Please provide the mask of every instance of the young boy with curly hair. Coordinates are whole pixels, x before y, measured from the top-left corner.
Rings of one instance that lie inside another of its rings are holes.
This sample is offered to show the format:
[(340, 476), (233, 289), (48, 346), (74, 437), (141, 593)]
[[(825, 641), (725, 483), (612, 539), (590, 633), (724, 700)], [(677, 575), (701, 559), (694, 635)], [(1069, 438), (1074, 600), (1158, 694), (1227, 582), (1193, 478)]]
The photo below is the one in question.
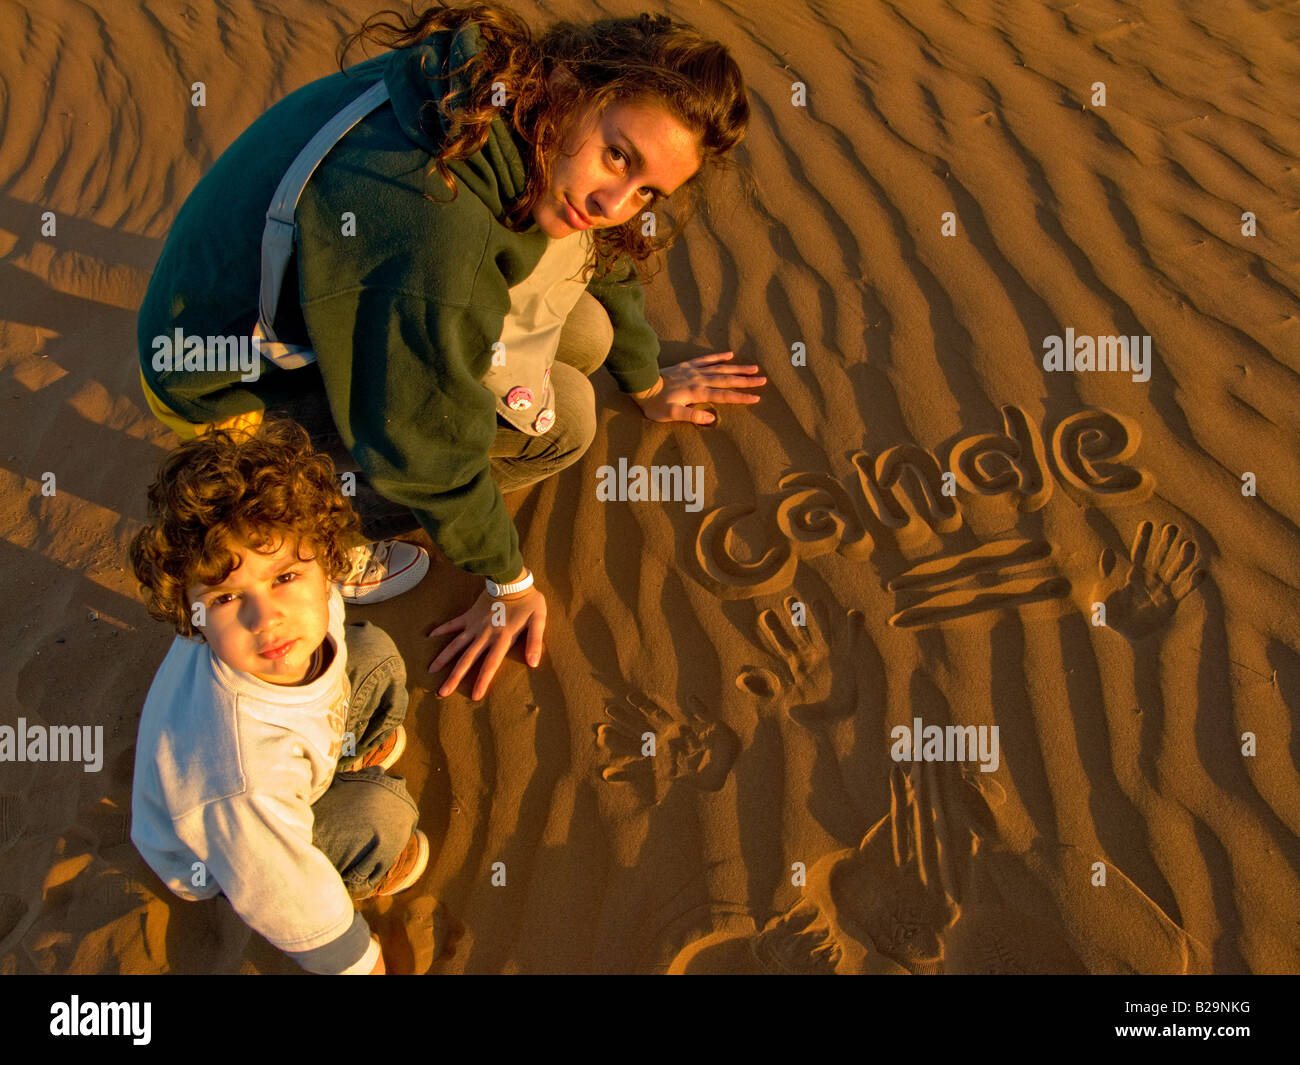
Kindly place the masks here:
[(251, 433), (217, 430), (183, 444), (167, 457), (149, 490), (150, 522), (131, 542), (131, 561), (153, 617), (171, 623), (178, 634), (153, 681), (139, 727), (132, 806), (132, 841), (169, 889), (189, 901), (224, 894), (246, 923), (310, 972), (359, 974), (385, 971), (378, 942), (354, 907), (353, 899), (396, 893), (412, 885), (428, 864), (429, 840), (415, 827), (419, 814), (401, 779), (385, 773), (402, 752), (407, 698), (403, 661), (387, 634), (369, 623), (345, 625), (343, 601), (334, 582), (348, 568), (346, 544), (358, 521), (338, 488), (330, 459), (313, 451), (306, 432), (289, 420), (270, 420)]

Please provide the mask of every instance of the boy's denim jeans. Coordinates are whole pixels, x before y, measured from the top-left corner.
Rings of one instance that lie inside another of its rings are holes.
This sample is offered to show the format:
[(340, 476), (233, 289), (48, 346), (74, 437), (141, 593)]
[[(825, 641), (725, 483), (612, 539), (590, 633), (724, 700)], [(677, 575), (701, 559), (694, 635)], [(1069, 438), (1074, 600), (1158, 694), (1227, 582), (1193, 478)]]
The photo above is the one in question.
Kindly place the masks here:
[[(401, 779), (375, 767), (350, 772), (346, 767), (359, 762), (405, 719), (408, 698), (403, 660), (388, 634), (369, 622), (346, 623), (347, 671), (352, 690), (346, 726), (344, 751), (330, 787), (313, 806), (314, 821), (313, 844), (333, 862), (354, 899), (371, 895), (400, 855), (418, 823), (418, 810)], [(355, 755), (346, 741), (348, 732), (354, 737)]]
[[(498, 416), (496, 434), (489, 451), (491, 473), (503, 494), (526, 487), (556, 473), (580, 459), (594, 439), (597, 424), (594, 389), (587, 378), (602, 365), (613, 343), (613, 328), (605, 309), (589, 294), (584, 292), (562, 328), (551, 378), (556, 398), (556, 422), (547, 433), (535, 437), (519, 431)], [(382, 540), (412, 533), (421, 528), (410, 509), (386, 499), (373, 488), (343, 445), (323, 390), (314, 388), (268, 404), (268, 411), (291, 416), (309, 433), (314, 447), (330, 456), (338, 472), (357, 472), (355, 494), (351, 500), (366, 540)]]

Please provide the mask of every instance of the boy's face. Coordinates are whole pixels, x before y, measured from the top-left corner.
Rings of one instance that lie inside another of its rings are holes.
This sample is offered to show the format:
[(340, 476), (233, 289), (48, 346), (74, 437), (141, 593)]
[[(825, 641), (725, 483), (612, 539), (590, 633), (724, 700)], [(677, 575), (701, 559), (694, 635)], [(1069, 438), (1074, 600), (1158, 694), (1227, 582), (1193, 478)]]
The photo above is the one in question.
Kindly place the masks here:
[(286, 536), (273, 554), (255, 550), (244, 543), (232, 541), (229, 546), (239, 563), (220, 585), (193, 584), (186, 589), (192, 603), (203, 603), (205, 625), (196, 626), (217, 657), (229, 666), (272, 684), (295, 685), (305, 678), (314, 651), (324, 642), (329, 622), (328, 577), (315, 559), (303, 563), (298, 557), (298, 540)]

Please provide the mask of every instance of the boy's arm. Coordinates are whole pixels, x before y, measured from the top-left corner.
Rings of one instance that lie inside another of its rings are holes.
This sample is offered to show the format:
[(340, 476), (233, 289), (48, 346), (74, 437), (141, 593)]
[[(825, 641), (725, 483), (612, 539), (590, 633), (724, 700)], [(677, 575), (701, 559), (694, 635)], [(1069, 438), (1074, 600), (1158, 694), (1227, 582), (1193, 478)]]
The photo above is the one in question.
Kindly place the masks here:
[(285, 793), (251, 792), (209, 803), (185, 819), (178, 832), (204, 863), (243, 921), (309, 972), (335, 974), (372, 971), (378, 956), (378, 948), (331, 861), (312, 844), (313, 817), (310, 805), (299, 798), (310, 792), (309, 770), (304, 759), (295, 759), (306, 771), (301, 786)]

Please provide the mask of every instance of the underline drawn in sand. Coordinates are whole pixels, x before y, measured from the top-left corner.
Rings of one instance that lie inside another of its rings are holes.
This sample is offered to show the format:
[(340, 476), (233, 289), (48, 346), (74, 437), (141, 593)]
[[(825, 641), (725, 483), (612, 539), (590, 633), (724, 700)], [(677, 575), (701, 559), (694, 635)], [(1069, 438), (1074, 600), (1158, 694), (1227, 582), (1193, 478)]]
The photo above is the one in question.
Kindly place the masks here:
[[(855, 472), (843, 481), (827, 473), (797, 472), (781, 477), (775, 514), (760, 526), (779, 533), (746, 559), (738, 554), (741, 542), (735, 526), (758, 510), (753, 504), (727, 504), (710, 511), (701, 522), (695, 545), (696, 579), (722, 599), (754, 598), (790, 587), (800, 561), (835, 551), (852, 560), (866, 560), (875, 548), (915, 549), (933, 537), (958, 531), (964, 522), (956, 496), (945, 492), (947, 484), (981, 496), (1011, 495), (1023, 513), (1042, 508), (1055, 487), (1049, 471), (1072, 493), (1105, 507), (1138, 503), (1150, 497), (1155, 483), (1149, 474), (1126, 463), (1138, 450), (1141, 429), (1135, 422), (1101, 409), (1085, 409), (1062, 418), (1050, 434), (1050, 449), (1023, 409), (1009, 405), (1002, 408), (1004, 433), (976, 434), (956, 441), (950, 449), (946, 471), (932, 452), (915, 445), (898, 445), (875, 456), (859, 450), (850, 457)], [(1058, 576), (1017, 590), (1028, 601), (1065, 595), (1069, 588)], [(903, 615), (904, 623), (919, 623), (917, 614)]]
[(1186, 973), (1206, 970), (1209, 954), (1114, 867), (1109, 868), (1106, 887), (1089, 887), (1093, 858), (1067, 845), (1050, 846), (1040, 838), (1026, 849), (1012, 850), (1002, 841), (994, 811), (1006, 800), (1000, 785), (977, 772), (949, 762), (894, 766), (890, 777), (891, 811), (869, 830), (859, 846), (830, 853), (811, 866), (800, 901), (749, 934), (712, 933), (685, 945), (668, 968), (671, 973), (748, 972), (809, 974), (1074, 973)]
[(645, 805), (657, 805), (679, 780), (701, 791), (717, 791), (722, 787), (740, 749), (740, 741), (731, 729), (719, 721), (710, 721), (688, 709), (665, 710), (644, 693), (631, 693), (605, 707), (609, 722), (595, 726), (596, 742), (606, 766), (600, 771), (604, 781), (630, 783)]
[(1093, 588), (1091, 603), (1104, 606), (1104, 624), (1132, 641), (1143, 638), (1167, 623), (1182, 600), (1204, 580), (1207, 571), (1197, 568), (1198, 554), (1195, 543), (1188, 538), (1179, 542), (1180, 529), (1171, 523), (1164, 526), (1157, 542), (1152, 546), (1153, 521), (1145, 520), (1139, 525), (1130, 550), (1130, 563), (1121, 580), (1115, 553), (1108, 547), (1099, 556), (1100, 582)]
[(744, 667), (736, 677), (737, 688), (761, 699), (777, 701), (794, 721), (811, 729), (854, 716), (860, 710), (884, 706), (886, 677), (884, 663), (868, 631), (864, 615), (858, 610), (833, 611), (823, 603), (815, 602), (812, 610), (824, 639), (817, 640), (806, 625), (795, 625), (791, 620), (797, 600), (788, 596), (783, 613), (768, 608), (759, 613), (754, 625), (758, 640), (782, 666), (781, 675), (762, 666)]
[[(888, 589), (899, 593), (899, 610), (888, 621), (893, 627), (907, 628), (940, 623), (992, 610), (1007, 608), (1068, 595), (1070, 583), (1047, 564), (1053, 550), (1047, 541), (1001, 540), (985, 544), (965, 553), (928, 559), (912, 567), (886, 584)], [(904, 605), (909, 596), (914, 597), (911, 603)]]

